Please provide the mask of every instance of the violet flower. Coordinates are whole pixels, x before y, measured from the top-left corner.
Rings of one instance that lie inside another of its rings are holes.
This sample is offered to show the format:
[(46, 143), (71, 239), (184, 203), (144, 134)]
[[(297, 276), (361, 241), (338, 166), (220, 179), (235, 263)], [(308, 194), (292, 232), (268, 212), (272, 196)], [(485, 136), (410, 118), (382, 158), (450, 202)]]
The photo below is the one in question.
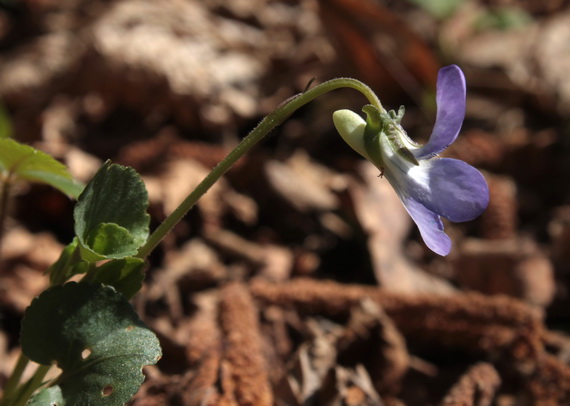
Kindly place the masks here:
[(465, 114), (466, 92), (465, 78), (459, 67), (453, 65), (441, 69), (438, 74), (436, 99), (437, 105), (437, 113), (435, 125), (428, 141), (424, 146), (411, 141), (400, 124), (404, 112), (402, 106), (397, 114), (393, 110), (387, 113), (369, 104), (362, 109), (367, 115), (366, 122), (360, 115), (348, 110), (338, 110), (332, 116), (336, 128), (345, 141), (356, 151), (376, 165), (391, 184), (399, 196), (408, 212), (418, 227), (424, 241), (431, 250), (440, 255), (447, 255), (451, 248), (451, 240), (445, 233), (440, 216), (454, 222), (462, 222), (474, 219), (486, 209), (489, 199), (489, 190), (483, 175), (475, 168), (462, 161), (449, 158), (432, 159), (451, 144), (456, 138), (460, 130)]

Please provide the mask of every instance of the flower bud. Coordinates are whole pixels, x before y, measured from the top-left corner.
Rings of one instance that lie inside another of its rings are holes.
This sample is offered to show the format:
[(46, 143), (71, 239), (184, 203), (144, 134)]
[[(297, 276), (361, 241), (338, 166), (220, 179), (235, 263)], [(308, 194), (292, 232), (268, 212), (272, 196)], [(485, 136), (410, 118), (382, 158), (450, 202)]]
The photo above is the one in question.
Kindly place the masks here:
[(333, 113), (333, 120), (335, 127), (345, 142), (366, 159), (370, 160), (370, 158), (366, 151), (364, 143), (364, 134), (366, 126), (365, 120), (359, 115), (351, 110), (344, 109), (342, 110), (338, 110)]

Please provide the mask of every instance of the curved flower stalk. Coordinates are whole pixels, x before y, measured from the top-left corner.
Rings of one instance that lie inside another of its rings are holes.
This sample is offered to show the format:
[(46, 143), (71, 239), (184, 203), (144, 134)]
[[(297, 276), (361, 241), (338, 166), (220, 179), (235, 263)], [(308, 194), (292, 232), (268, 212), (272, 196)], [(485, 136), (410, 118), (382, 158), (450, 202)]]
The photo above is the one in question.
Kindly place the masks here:
[(333, 115), (333, 121), (338, 132), (350, 146), (380, 169), (382, 175), (386, 177), (399, 196), (408, 212), (418, 227), (425, 243), (431, 250), (440, 255), (447, 255), (451, 248), (451, 241), (444, 231), (441, 216), (453, 222), (462, 222), (474, 219), (486, 209), (489, 199), (489, 190), (483, 175), (475, 168), (462, 161), (449, 158), (433, 158), (454, 142), (461, 128), (465, 113), (466, 88), (464, 75), (458, 66), (453, 65), (441, 69), (438, 74), (436, 100), (437, 104), (436, 122), (428, 142), (424, 145), (417, 144), (410, 139), (400, 124), (404, 111), (402, 106), (397, 114), (393, 111), (386, 112), (372, 105), (367, 105), (363, 109), (367, 116), (366, 121), (359, 115), (349, 110), (338, 110)]

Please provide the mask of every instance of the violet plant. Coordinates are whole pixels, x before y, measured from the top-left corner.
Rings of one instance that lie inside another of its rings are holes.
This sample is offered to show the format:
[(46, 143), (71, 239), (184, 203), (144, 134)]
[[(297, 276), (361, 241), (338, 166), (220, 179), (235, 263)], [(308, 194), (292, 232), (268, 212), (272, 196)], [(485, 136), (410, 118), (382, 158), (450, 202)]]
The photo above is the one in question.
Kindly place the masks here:
[(437, 112), (435, 126), (427, 144), (421, 145), (412, 141), (400, 124), (404, 113), (403, 105), (397, 114), (393, 111), (386, 112), (374, 105), (367, 105), (363, 109), (367, 116), (366, 120), (350, 110), (338, 110), (333, 115), (334, 123), (340, 134), (350, 146), (380, 169), (381, 174), (385, 176), (399, 196), (408, 212), (418, 227), (423, 240), (431, 250), (440, 255), (447, 255), (451, 249), (451, 241), (443, 230), (442, 217), (454, 222), (465, 222), (478, 217), (487, 207), (489, 200), (488, 186), (483, 176), (478, 170), (462, 161), (448, 158), (432, 159), (457, 139), (465, 115), (466, 95), (466, 87), (464, 75), (458, 66), (453, 65), (441, 69), (438, 75), (436, 94)]
[[(370, 88), (355, 79), (345, 78), (333, 79), (295, 96), (276, 108), (225, 158), (221, 161), (153, 233), (149, 233), (148, 196), (140, 175), (130, 168), (106, 162), (80, 194), (74, 211), (75, 237), (49, 269), (50, 287), (32, 302), (25, 312), (21, 330), (22, 355), (3, 389), (0, 406), (47, 405), (122, 405), (130, 399), (143, 382), (142, 368), (159, 360), (161, 352), (157, 337), (144, 325), (128, 302), (142, 286), (147, 257), (208, 189), (242, 156), (274, 128), (282, 123), (296, 110), (321, 95), (339, 88), (352, 88), (362, 93), (370, 103), (362, 109), (368, 115), (366, 120), (346, 109), (333, 113), (334, 125), (350, 146), (378, 167), (392, 185), (419, 228), (426, 245), (439, 255), (447, 255), (452, 245), (444, 231), (440, 216), (456, 221), (466, 221), (478, 216), (487, 206), (489, 188), (480, 172), (463, 162), (446, 158), (432, 159), (455, 140), (461, 127), (465, 111), (465, 81), (460, 68), (453, 66), (440, 70), (437, 92), (438, 113), (435, 126), (429, 142), (423, 146), (410, 141), (400, 124), (404, 112), (386, 111)], [(29, 155), (33, 148), (10, 141), (11, 149), (0, 143), (0, 168), (5, 174), (10, 162), (15, 163), (14, 151), (23, 150)], [(22, 382), (23, 371), (31, 360), (40, 365), (29, 380)], [(53, 363), (62, 370), (60, 376), (47, 382), (44, 377)], [(71, 191), (59, 188), (72, 196), (77, 191), (76, 185), (65, 175)], [(69, 282), (70, 277), (84, 275), (80, 282)], [(35, 172), (50, 172), (44, 166)]]

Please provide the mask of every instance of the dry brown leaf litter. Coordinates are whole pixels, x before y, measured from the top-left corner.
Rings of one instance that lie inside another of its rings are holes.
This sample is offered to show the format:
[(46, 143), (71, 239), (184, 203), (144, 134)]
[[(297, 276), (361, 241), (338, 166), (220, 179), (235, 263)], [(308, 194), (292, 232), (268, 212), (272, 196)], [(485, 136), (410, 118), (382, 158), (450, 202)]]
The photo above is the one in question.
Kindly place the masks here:
[[(356, 405), (485, 404), (565, 404), (569, 402), (569, 339), (555, 330), (567, 328), (569, 226), (567, 147), (563, 123), (567, 118), (564, 72), (567, 13), (556, 0), (540, 2), (512, 1), (464, 2), (457, 12), (441, 22), (407, 3), (377, 6), (367, 1), (169, 1), (158, 4), (135, 0), (43, 2), (22, 0), (18, 15), (0, 9), (0, 93), (13, 119), (15, 135), (40, 147), (66, 162), (77, 177), (87, 181), (102, 160), (110, 158), (141, 170), (151, 192), (153, 221), (160, 221), (186, 190), (225, 155), (256, 121), (287, 97), (301, 90), (310, 79), (362, 73), (391, 107), (406, 103), (410, 136), (425, 140), (431, 125), (429, 109), (421, 113), (409, 100), (419, 100), (417, 82), (430, 86), (435, 66), (458, 61), (466, 71), (469, 89), (467, 119), (460, 137), (446, 154), (485, 169), (493, 200), (487, 213), (475, 223), (445, 226), (454, 241), (454, 252), (445, 260), (428, 253), (396, 197), (372, 165), (356, 162), (356, 157), (332, 135), (329, 116), (332, 109), (359, 105), (355, 95), (341, 92), (306, 108), (237, 165), (186, 218), (152, 258), (145, 290), (134, 300), (138, 311), (158, 334), (166, 355), (159, 366), (147, 369), (147, 380), (132, 405), (268, 404), (305, 404)], [(24, 307), (47, 283), (42, 273), (70, 236), (70, 203), (45, 189), (33, 187), (16, 196), (0, 274), (0, 387), (17, 352), (17, 325)], [(535, 20), (521, 30), (476, 30), (473, 22), (483, 13), (502, 5), (523, 7)], [(410, 88), (403, 80), (410, 72), (415, 81)]]

